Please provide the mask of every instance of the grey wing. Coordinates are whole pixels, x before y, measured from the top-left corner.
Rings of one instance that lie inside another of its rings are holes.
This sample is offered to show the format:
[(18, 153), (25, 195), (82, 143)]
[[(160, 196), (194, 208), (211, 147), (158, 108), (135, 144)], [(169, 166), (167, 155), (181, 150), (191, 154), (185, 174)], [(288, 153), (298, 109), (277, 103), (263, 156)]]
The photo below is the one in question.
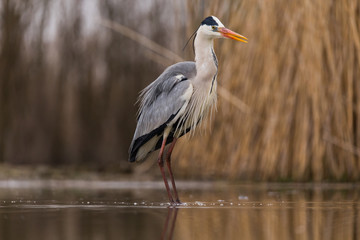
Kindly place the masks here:
[(193, 87), (190, 81), (182, 74), (173, 72), (169, 75), (166, 71), (161, 76), (146, 88), (144, 90), (141, 95), (141, 101), (136, 130), (129, 150), (130, 156), (129, 161), (141, 160), (147, 156), (147, 154), (155, 150), (156, 144), (161, 137), (166, 127), (170, 124), (175, 122), (181, 115), (184, 111), (191, 97), (193, 91)]

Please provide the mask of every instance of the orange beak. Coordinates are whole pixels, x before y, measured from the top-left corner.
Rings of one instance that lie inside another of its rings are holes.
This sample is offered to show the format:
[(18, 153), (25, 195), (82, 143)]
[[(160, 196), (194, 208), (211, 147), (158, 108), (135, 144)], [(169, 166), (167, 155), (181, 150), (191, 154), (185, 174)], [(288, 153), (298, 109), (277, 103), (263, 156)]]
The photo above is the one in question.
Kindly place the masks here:
[(231, 31), (231, 30), (224, 27), (220, 27), (218, 28), (218, 32), (220, 32), (224, 37), (239, 41), (246, 43), (248, 43), (247, 38), (235, 32)]

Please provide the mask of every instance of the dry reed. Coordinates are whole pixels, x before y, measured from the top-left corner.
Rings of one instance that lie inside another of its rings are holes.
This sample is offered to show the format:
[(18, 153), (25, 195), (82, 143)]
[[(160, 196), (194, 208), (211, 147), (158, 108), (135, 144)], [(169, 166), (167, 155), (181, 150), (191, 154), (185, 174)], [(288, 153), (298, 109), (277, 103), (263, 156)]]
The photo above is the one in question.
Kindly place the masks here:
[[(225, 176), (238, 179), (318, 181), (326, 179), (339, 180), (358, 180), (360, 172), (359, 147), (360, 134), (359, 130), (360, 58), (360, 4), (357, 0), (341, 1), (278, 1), (225, 1), (214, 1), (204, 8), (205, 15), (214, 14), (223, 20), (225, 24), (249, 38), (249, 44), (245, 45), (225, 40), (217, 50), (220, 66), (219, 81), (221, 85), (248, 105), (251, 112), (245, 113), (237, 110), (221, 98), (211, 134), (198, 136), (189, 143), (183, 141), (182, 146), (176, 153), (176, 157), (181, 159), (175, 164), (187, 175), (208, 177)], [(196, 16), (197, 8), (189, 2), (191, 15)]]

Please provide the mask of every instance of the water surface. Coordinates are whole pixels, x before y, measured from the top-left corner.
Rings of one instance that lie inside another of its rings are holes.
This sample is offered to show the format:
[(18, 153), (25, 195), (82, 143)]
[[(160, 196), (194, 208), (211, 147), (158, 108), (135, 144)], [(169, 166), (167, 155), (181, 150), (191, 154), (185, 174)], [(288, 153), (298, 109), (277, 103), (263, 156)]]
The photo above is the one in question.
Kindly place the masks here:
[(356, 184), (242, 184), (218, 182), (178, 182), (179, 193), (183, 204), (174, 208), (169, 206), (162, 182), (72, 181), (0, 181), (0, 239), (27, 239), (34, 240), (47, 239), (97, 239), (174, 239), (360, 239), (360, 203), (359, 199), (360, 187)]

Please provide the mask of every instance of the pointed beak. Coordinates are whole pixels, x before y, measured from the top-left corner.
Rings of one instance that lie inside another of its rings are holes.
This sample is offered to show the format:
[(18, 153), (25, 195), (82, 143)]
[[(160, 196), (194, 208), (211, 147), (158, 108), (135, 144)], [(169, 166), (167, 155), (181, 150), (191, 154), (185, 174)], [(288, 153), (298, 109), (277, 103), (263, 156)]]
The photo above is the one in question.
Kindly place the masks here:
[(220, 27), (218, 28), (218, 32), (220, 32), (224, 37), (239, 41), (246, 43), (248, 43), (247, 38), (235, 32), (231, 31), (231, 30), (224, 27)]

